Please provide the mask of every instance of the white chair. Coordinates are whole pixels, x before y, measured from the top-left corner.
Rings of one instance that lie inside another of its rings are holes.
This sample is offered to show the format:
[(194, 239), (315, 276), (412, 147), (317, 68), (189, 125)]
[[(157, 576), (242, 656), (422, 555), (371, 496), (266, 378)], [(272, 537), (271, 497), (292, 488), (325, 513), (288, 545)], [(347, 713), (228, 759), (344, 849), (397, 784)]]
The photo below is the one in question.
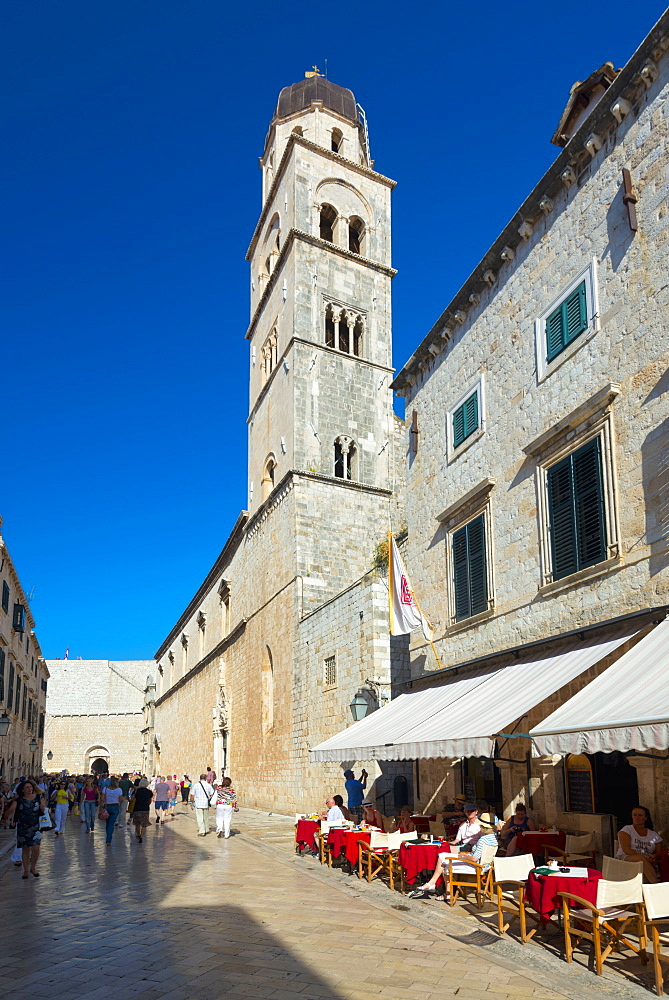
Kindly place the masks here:
[[(467, 889), (475, 889), (477, 908), (482, 909), (484, 898), (491, 898), (491, 890), (492, 864), (497, 852), (497, 845), (483, 845), (480, 861), (475, 861), (468, 859), (461, 861), (458, 854), (446, 857), (448, 868), (448, 875), (447, 882), (450, 906), (454, 906), (457, 898), (466, 898)], [(468, 866), (454, 871), (454, 863)]]
[[(333, 824), (321, 819), (320, 824), (320, 831), (318, 835), (318, 845), (319, 859), (321, 864), (325, 863), (326, 846), (329, 832)], [(331, 858), (328, 851), (328, 862), (331, 866)]]
[(388, 875), (390, 888), (394, 889), (397, 864), (397, 852), (401, 844), (403, 835), (399, 833), (382, 833), (372, 830), (369, 843), (361, 840), (359, 844), (359, 851), (358, 874), (359, 878), (366, 876), (368, 882), (382, 874)]
[[(596, 906), (574, 893), (564, 892), (557, 893), (562, 899), (566, 962), (571, 963), (574, 949), (573, 937), (577, 945), (583, 937), (593, 944), (596, 975), (601, 975), (604, 961), (614, 949), (618, 952), (622, 944), (640, 955), (642, 961), (647, 961), (643, 909), (642, 874), (636, 874), (634, 878), (623, 881), (610, 881), (603, 878), (597, 882)], [(625, 935), (627, 926), (632, 921), (636, 922), (640, 944), (634, 945)], [(570, 899), (579, 904), (583, 909), (571, 909), (569, 903)]]
[[(652, 941), (656, 991), (658, 996), (664, 995), (664, 978), (662, 963), (669, 964), (669, 954), (662, 952), (662, 945), (669, 946), (669, 883), (643, 885), (642, 888), (646, 912), (645, 928), (646, 934)], [(666, 929), (662, 933), (659, 928), (664, 925)]]
[[(493, 857), (494, 887), (497, 899), (498, 925), (500, 936), (504, 935), (515, 919), (519, 919), (521, 942), (524, 944), (534, 936), (540, 924), (540, 916), (534, 913), (528, 914), (528, 906), (525, 899), (525, 886), (529, 873), (534, 867), (533, 855), (519, 855), (512, 857)], [(527, 927), (527, 916), (537, 925), (528, 932)], [(504, 913), (510, 914), (509, 920), (505, 924)]]
[(545, 845), (543, 849), (546, 859), (555, 858), (566, 865), (570, 865), (580, 861), (588, 861), (591, 867), (595, 867), (596, 853), (594, 846), (594, 837), (592, 833), (576, 834), (566, 834), (564, 851), (556, 847)]
[(630, 862), (614, 858), (605, 855), (602, 859), (602, 874), (603, 878), (609, 881), (627, 881), (633, 878), (638, 874), (643, 875), (643, 862)]

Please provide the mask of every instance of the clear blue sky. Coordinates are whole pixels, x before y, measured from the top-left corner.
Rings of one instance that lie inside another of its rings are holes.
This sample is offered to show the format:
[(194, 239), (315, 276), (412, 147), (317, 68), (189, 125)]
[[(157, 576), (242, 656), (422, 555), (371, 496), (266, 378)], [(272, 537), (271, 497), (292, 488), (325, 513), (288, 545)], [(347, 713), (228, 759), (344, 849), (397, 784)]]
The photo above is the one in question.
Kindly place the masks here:
[(35, 589), (32, 607), (44, 655), (149, 659), (208, 571), (246, 499), (248, 264), (243, 260), (260, 208), (259, 156), (278, 91), (327, 58), (330, 80), (351, 88), (367, 112), (375, 167), (399, 182), (394, 195), (394, 357), (400, 367), (558, 152), (549, 142), (574, 79), (582, 79), (608, 58), (622, 66), (663, 11), (663, 2), (525, 2), (464, 4), (375, 2), (230, 4), (219, 0), (119, 0), (105, 4), (82, 0), (4, 0), (0, 66), (4, 105), (1, 182), (5, 203), (1, 289), (3, 471), (0, 498), (3, 532), (26, 590)]

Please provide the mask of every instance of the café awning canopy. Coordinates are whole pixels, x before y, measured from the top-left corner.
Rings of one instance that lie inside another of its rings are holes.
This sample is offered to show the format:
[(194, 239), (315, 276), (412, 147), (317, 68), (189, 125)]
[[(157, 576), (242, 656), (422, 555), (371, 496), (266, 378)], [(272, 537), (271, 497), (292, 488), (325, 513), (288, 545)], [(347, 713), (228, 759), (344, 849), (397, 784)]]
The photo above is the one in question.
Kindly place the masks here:
[(405, 760), (419, 758), (447, 758), (463, 756), (492, 756), (496, 736), (533, 708), (629, 639), (629, 634), (604, 642), (579, 643), (555, 655), (519, 661), (496, 670), (456, 679), (449, 684), (399, 696), (386, 706), (310, 750), (315, 761), (340, 762), (344, 760)]
[(669, 618), (655, 628), (602, 673), (530, 732), (536, 753), (545, 754), (591, 753), (669, 748)]

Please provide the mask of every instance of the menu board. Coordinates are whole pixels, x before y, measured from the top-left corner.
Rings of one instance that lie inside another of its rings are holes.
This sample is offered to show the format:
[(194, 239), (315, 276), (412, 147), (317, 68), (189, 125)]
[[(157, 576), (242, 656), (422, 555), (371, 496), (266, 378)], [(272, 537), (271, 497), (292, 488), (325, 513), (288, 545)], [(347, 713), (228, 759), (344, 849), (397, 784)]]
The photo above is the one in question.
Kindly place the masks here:
[(569, 812), (594, 813), (594, 803), (592, 773), (591, 768), (575, 767), (567, 762), (567, 795)]

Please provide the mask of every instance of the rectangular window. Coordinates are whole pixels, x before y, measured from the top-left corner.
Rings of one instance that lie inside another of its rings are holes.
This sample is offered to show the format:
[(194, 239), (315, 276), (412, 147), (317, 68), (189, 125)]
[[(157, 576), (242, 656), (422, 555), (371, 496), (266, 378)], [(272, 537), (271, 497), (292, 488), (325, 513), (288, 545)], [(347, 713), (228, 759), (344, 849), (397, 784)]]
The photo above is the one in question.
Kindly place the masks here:
[(43, 739), (44, 735), (45, 718), (44, 713), (40, 713), (39, 717), (38, 736), (39, 739)]
[(32, 700), (28, 698), (27, 713), (27, 727), (30, 731), (32, 727)]
[(17, 670), (16, 683), (16, 691), (14, 707), (14, 713), (18, 716), (20, 711), (21, 695), (21, 677), (19, 676)]
[(454, 579), (455, 620), (459, 621), (488, 610), (488, 601), (485, 525), (484, 515), (480, 515), (452, 535)]
[(27, 688), (24, 682), (23, 689), (23, 694), (21, 708), (21, 720), (24, 721), (26, 720), (27, 712), (27, 704), (28, 700), (27, 695)]
[(41, 679), (40, 684), (41, 689), (46, 695), (47, 689), (47, 680), (45, 679)]
[(452, 432), (453, 448), (456, 448), (479, 427), (479, 409), (478, 390), (475, 390), (462, 405), (455, 410), (452, 415)]
[(325, 686), (330, 687), (335, 686), (337, 682), (337, 677), (336, 656), (328, 656), (324, 662), (324, 674)]
[(14, 665), (10, 660), (8, 675), (7, 705), (9, 711), (13, 711), (14, 683)]
[(584, 279), (546, 319), (546, 338), (547, 362), (551, 362), (556, 357), (577, 337), (587, 329), (588, 324), (586, 294), (586, 284)]
[(0, 648), (0, 705), (4, 704), (5, 690), (5, 655), (4, 651)]
[(9, 608), (10, 594), (10, 590), (8, 585), (6, 581), (3, 581), (2, 588), (2, 609), (7, 613)]
[(607, 550), (602, 479), (601, 440), (598, 436), (586, 445), (547, 470), (547, 483), (553, 579), (556, 580), (607, 559)]
[(13, 612), (13, 627), (14, 631), (18, 632), (21, 636), (25, 630), (25, 609), (23, 605), (15, 602)]

